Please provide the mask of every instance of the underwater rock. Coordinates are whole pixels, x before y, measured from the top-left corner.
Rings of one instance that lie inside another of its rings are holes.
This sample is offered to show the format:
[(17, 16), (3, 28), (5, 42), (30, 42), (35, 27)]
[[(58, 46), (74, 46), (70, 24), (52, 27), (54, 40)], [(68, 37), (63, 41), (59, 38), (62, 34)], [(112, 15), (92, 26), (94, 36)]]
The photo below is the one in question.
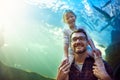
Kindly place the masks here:
[(10, 67), (9, 67), (5, 65), (0, 61), (0, 80), (55, 80), (53, 79), (49, 79), (51, 78), (44, 77), (36, 73), (32, 72), (28, 72), (21, 70)]
[(106, 59), (110, 65), (114, 68), (119, 64), (120, 64), (120, 60), (119, 62), (120, 58), (120, 42), (116, 42), (118, 43), (114, 43), (108, 46), (109, 47), (105, 50), (106, 54)]
[(116, 42), (118, 43), (114, 43), (109, 46), (105, 51), (106, 51), (106, 59), (108, 62), (113, 68), (113, 72), (114, 80), (120, 80), (120, 60), (119, 62), (120, 58), (120, 42)]
[(119, 30), (113, 30), (111, 33), (112, 44), (117, 43), (119, 43), (120, 41), (120, 34), (119, 36), (120, 32)]

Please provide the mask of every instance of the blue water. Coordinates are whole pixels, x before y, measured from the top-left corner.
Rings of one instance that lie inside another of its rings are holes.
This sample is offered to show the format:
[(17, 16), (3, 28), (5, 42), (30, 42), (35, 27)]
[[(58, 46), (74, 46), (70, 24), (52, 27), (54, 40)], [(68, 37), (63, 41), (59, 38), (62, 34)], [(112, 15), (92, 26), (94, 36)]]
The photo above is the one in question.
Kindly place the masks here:
[[(112, 0), (107, 5), (106, 3), (110, 0), (56, 0), (20, 0), (16, 1), (16, 0), (11, 1), (6, 0), (4, 1), (0, 1), (1, 5), (2, 3), (2, 8), (0, 8), (1, 12), (0, 17), (1, 17), (0, 22), (1, 35), (0, 40), (1, 38), (0, 44), (3, 44), (1, 45), (0, 54), (0, 60), (5, 64), (12, 67), (24, 70), (30, 72), (35, 72), (42, 75), (53, 78), (55, 78), (57, 71), (58, 66), (63, 56), (63, 41), (62, 28), (63, 30), (65, 24), (63, 23), (62, 18), (63, 13), (66, 9), (70, 9), (74, 11), (77, 16), (77, 25), (80, 25), (85, 26), (86, 30), (89, 34), (93, 40), (97, 48), (99, 48), (103, 53), (103, 57), (105, 56), (105, 52), (104, 50), (113, 42), (111, 33), (114, 29), (120, 31), (119, 22), (120, 24), (120, 4), (119, 0)], [(94, 8), (96, 7), (100, 9), (102, 11), (100, 11)], [(8, 1), (8, 3), (4, 2)], [(95, 7), (93, 7), (94, 4)]]

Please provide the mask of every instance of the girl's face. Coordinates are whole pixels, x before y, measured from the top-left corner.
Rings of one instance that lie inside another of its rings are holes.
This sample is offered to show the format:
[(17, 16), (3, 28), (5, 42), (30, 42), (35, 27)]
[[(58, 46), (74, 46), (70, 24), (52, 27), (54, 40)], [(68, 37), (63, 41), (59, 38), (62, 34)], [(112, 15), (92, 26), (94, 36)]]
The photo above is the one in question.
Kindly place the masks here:
[(76, 19), (75, 15), (69, 12), (64, 15), (64, 19), (65, 23), (66, 23), (70, 26), (75, 25), (75, 21)]

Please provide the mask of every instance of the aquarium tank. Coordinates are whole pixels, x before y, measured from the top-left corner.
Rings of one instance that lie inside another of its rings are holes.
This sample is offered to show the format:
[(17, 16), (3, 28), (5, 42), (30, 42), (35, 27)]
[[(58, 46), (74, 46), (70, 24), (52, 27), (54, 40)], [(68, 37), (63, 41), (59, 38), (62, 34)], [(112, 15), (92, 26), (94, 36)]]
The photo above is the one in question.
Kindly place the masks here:
[(102, 54), (102, 57), (110, 63), (113, 67), (114, 68), (118, 67), (119, 64), (120, 54), (118, 54), (120, 50), (120, 36), (119, 38), (120, 30), (120, 1), (118, 0), (0, 0), (0, 79), (3, 80), (54, 80), (56, 77), (58, 68), (64, 56), (63, 52), (63, 28), (66, 27), (62, 19), (64, 17), (62, 16), (65, 10), (72, 10), (77, 16), (77, 25), (84, 26), (87, 32), (88, 32), (92, 39), (96, 47), (101, 50)]

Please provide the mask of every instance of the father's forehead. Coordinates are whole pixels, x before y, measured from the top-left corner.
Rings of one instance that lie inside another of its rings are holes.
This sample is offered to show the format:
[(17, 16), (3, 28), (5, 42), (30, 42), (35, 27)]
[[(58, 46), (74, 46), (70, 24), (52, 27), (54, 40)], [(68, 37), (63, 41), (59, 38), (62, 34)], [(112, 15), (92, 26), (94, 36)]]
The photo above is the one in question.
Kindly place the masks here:
[(78, 33), (73, 33), (71, 37), (71, 38), (76, 37), (85, 36), (85, 34), (81, 32), (76, 32)]

